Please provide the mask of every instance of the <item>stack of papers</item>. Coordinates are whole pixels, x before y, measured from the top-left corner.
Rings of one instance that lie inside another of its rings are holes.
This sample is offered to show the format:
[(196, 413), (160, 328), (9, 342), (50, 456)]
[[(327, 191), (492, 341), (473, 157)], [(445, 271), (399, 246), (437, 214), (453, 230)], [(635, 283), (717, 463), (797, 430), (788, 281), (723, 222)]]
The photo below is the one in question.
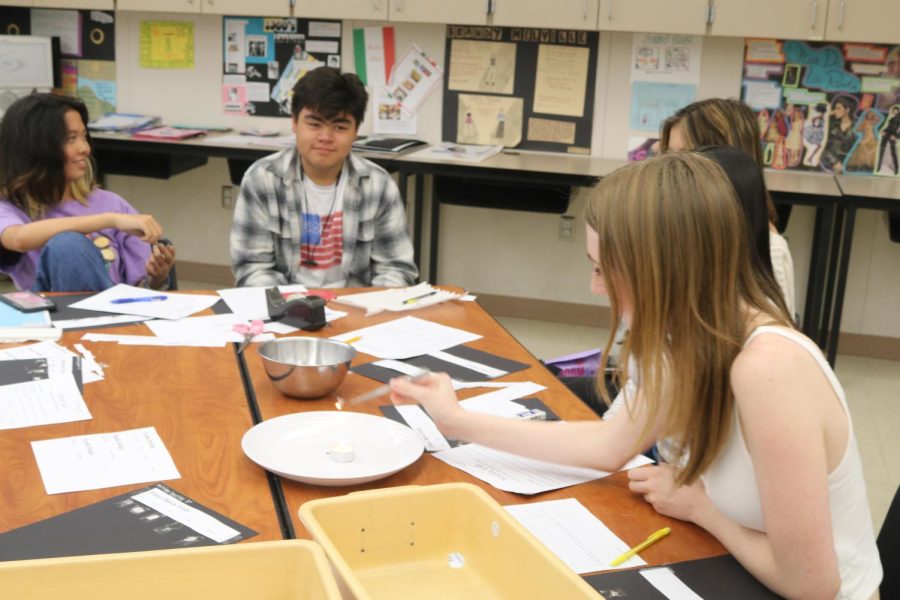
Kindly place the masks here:
[(180, 140), (206, 135), (205, 131), (197, 129), (192, 129), (168, 127), (158, 127), (154, 128), (139, 130), (131, 136), (136, 139), (165, 140)]
[(124, 113), (107, 113), (88, 124), (88, 128), (93, 131), (106, 131), (111, 132), (139, 130), (156, 124), (161, 120), (158, 116)]
[(365, 309), (367, 317), (384, 311), (406, 311), (433, 305), (450, 300), (460, 298), (461, 294), (438, 289), (427, 283), (422, 283), (415, 286), (404, 288), (392, 288), (381, 291), (369, 292), (339, 296), (333, 301)]
[(71, 305), (74, 308), (111, 313), (136, 315), (155, 318), (170, 319), (182, 319), (194, 313), (210, 307), (218, 301), (217, 296), (193, 295), (164, 292), (131, 286), (124, 284), (120, 284)]
[(426, 142), (417, 139), (401, 138), (386, 138), (368, 137), (370, 138), (359, 139), (353, 142), (353, 149), (370, 152), (398, 153), (408, 149), (426, 144)]
[(415, 153), (415, 156), (419, 158), (431, 158), (455, 160), (467, 162), (480, 162), (501, 152), (504, 146), (500, 145), (467, 145), (448, 142), (441, 142), (440, 144), (426, 148)]

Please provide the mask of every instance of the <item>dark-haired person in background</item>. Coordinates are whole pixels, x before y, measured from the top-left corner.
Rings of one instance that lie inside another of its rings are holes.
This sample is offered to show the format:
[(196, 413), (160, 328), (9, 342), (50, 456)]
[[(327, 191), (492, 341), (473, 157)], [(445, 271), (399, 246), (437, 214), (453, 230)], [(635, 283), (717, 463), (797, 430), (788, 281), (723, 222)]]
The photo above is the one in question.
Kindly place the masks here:
[(164, 290), (175, 259), (174, 247), (157, 244), (163, 229), (151, 215), (140, 214), (119, 195), (97, 188), (94, 179), (90, 138), (87, 130), (88, 114), (84, 104), (78, 99), (48, 94), (34, 94), (16, 101), (7, 111), (0, 126), (0, 271), (10, 276), (19, 289), (38, 291), (100, 291), (120, 282)]
[(238, 286), (270, 286), (295, 282), (310, 287), (399, 286), (413, 284), (418, 274), (413, 255), (402, 198), (394, 181), (381, 167), (350, 152), (365, 113), (368, 95), (358, 77), (326, 66), (312, 71), (294, 85), (292, 103), (292, 129), (296, 136), (296, 146), (256, 161), (245, 174), (236, 206), (230, 241), (233, 272)]

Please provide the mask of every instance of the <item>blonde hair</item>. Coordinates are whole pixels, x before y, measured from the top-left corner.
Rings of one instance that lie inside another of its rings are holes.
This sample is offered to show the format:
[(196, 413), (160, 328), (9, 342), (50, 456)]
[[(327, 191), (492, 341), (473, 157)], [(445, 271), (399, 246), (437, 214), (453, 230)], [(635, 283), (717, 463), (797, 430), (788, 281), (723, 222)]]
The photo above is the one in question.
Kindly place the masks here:
[[(747, 334), (747, 307), (756, 309), (778, 324), (790, 327), (790, 318), (782, 308), (771, 301), (751, 266), (744, 214), (726, 173), (713, 161), (695, 153), (671, 153), (622, 168), (601, 181), (586, 206), (586, 223), (599, 234), (598, 263), (606, 282), (614, 316), (613, 331), (620, 327), (622, 299), (628, 297), (634, 307), (629, 334), (622, 351), (621, 364), (628, 365), (632, 357), (638, 373), (622, 375), (636, 377), (650, 416), (645, 434), (658, 417), (663, 419), (663, 436), (677, 440), (688, 459), (678, 477), (680, 482), (691, 482), (706, 470), (724, 446), (730, 434), (734, 408), (729, 372)], [(604, 353), (603, 374), (613, 341), (611, 337)], [(600, 386), (608, 402), (608, 393)]]
[[(704, 146), (732, 146), (740, 149), (752, 157), (761, 168), (763, 167), (763, 149), (759, 124), (752, 110), (745, 103), (732, 99), (712, 98), (693, 103), (681, 109), (663, 123), (660, 139), (661, 152), (668, 152), (672, 129), (679, 125), (687, 150), (691, 150)], [(777, 213), (770, 196), (766, 195), (766, 203), (770, 222), (777, 223)]]

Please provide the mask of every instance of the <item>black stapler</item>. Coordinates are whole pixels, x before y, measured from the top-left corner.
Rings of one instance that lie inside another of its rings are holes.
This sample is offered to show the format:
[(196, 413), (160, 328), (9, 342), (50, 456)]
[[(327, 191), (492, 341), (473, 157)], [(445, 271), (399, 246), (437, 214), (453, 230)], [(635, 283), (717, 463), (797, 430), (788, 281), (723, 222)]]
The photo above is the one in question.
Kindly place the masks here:
[(317, 296), (311, 296), (299, 297), (286, 300), (278, 288), (274, 287), (266, 289), (266, 299), (269, 316), (271, 320), (309, 331), (317, 331), (326, 325), (325, 312), (325, 300)]

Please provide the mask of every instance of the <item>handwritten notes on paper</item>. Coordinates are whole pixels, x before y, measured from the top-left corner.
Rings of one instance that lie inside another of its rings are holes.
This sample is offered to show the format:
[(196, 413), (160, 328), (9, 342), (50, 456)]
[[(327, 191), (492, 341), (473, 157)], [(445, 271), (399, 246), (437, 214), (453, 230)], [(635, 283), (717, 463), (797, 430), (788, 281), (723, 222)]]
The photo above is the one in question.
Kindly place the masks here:
[(534, 112), (576, 117), (583, 117), (588, 70), (589, 48), (579, 47), (543, 44), (539, 46), (533, 108)]
[(38, 441), (31, 443), (43, 482), (48, 494), (62, 493), (181, 478), (173, 460), (154, 427), (119, 432), (78, 436)]

